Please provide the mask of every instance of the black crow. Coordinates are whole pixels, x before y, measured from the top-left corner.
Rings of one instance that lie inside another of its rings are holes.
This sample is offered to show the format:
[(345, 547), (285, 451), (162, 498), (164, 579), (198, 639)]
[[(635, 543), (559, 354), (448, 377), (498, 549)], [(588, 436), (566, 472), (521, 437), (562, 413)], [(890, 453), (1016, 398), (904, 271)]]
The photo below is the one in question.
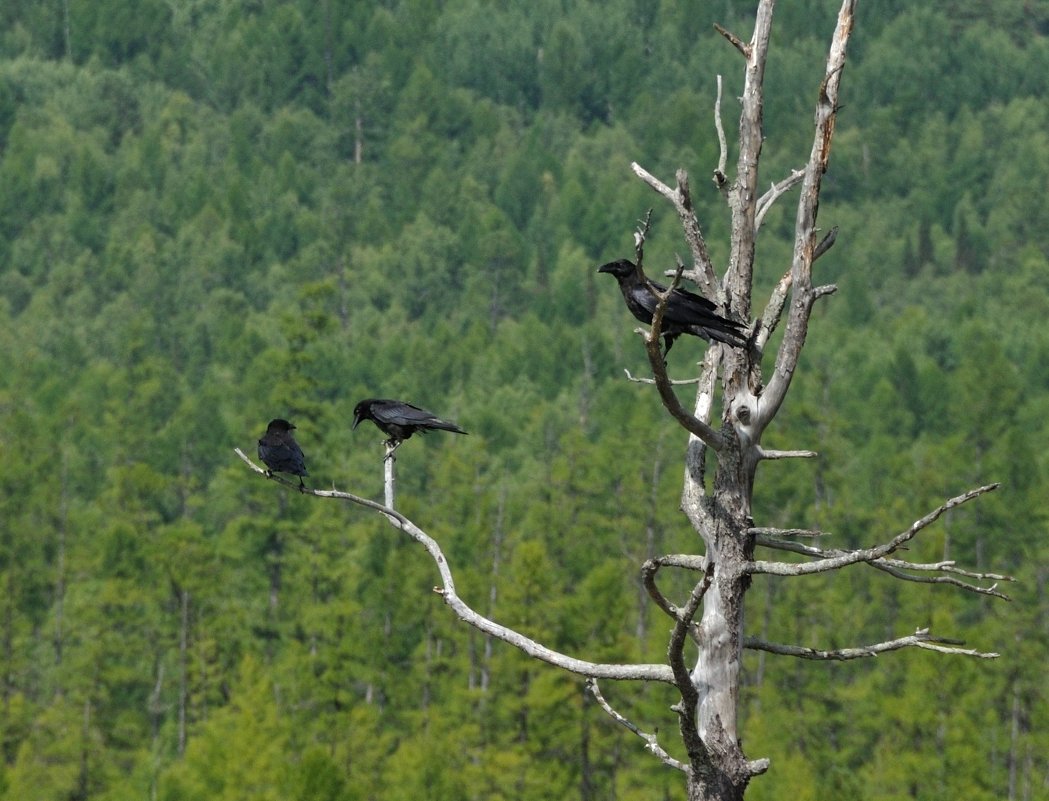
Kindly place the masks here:
[[(681, 288), (675, 288), (668, 299), (662, 319), (662, 332), (665, 348), (664, 355), (668, 353), (677, 337), (687, 333), (709, 341), (713, 340), (737, 347), (745, 347), (747, 343), (747, 331), (743, 325), (717, 314), (715, 304), (705, 298)], [(644, 323), (651, 324), (659, 299), (656, 292), (666, 292), (666, 287), (647, 278), (640, 278), (634, 263), (625, 258), (602, 265), (597, 272), (610, 273), (616, 278), (628, 308), (635, 318)]]
[(308, 475), (302, 451), (291, 432), (297, 427), (287, 421), (279, 418), (269, 422), (266, 433), (258, 440), (258, 455), (260, 460), (266, 464), (269, 476), (275, 471), (300, 476), (300, 488), (304, 487), (302, 477)]
[(382, 431), (390, 437), (386, 444), (391, 448), (395, 448), (417, 431), (424, 432), (431, 429), (438, 429), (463, 434), (468, 434), (454, 423), (440, 419), (430, 412), (406, 402), (388, 399), (366, 399), (359, 402), (354, 408), (353, 429), (364, 419), (370, 419)]

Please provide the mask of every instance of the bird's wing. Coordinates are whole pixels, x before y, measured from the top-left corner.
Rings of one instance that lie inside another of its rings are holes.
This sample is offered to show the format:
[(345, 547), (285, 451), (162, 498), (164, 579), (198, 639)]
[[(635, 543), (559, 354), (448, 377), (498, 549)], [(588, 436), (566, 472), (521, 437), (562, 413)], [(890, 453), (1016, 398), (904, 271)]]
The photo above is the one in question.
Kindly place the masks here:
[[(663, 317), (663, 331), (671, 334), (683, 330), (706, 339), (711, 338), (737, 346), (745, 344), (746, 326), (718, 314), (714, 303), (702, 296), (678, 287), (673, 290), (667, 302)], [(650, 320), (659, 301), (656, 292), (663, 292), (667, 289), (659, 283), (649, 280), (650, 287), (638, 288), (636, 294), (637, 302), (645, 307)]]
[(456, 424), (438, 417), (429, 411), (405, 402), (394, 402), (382, 407), (382, 418), (387, 424), (405, 427), (416, 427), (423, 430), (428, 428), (445, 430), (460, 433), (466, 433)]
[[(716, 306), (705, 298), (680, 288), (675, 288), (668, 299), (664, 312), (664, 321), (680, 325), (703, 325), (720, 318), (715, 313)], [(638, 286), (633, 290), (632, 295), (638, 305), (643, 308), (647, 316), (651, 318), (659, 302), (658, 293), (666, 292), (666, 287), (649, 279), (647, 286)]]
[(403, 426), (415, 425), (436, 419), (433, 414), (412, 404), (399, 401), (389, 401), (373, 407), (373, 414), (384, 423)]

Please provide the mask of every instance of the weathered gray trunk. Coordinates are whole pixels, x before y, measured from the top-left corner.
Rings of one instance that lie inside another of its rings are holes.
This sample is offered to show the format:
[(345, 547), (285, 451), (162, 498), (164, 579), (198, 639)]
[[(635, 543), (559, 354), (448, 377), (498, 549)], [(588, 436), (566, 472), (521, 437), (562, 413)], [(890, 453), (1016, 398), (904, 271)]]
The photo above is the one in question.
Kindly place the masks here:
[[(698, 659), (690, 675), (697, 694), (696, 726), (706, 753), (702, 759), (693, 759), (687, 782), (689, 799), (718, 800), (741, 799), (753, 773), (740, 746), (737, 726), (744, 617), (743, 603), (750, 579), (744, 568), (753, 555), (753, 538), (750, 534), (750, 491), (753, 480), (753, 460), (745, 451), (751, 444), (730, 433), (729, 444), (720, 454), (712, 495), (704, 495), (700, 474), (691, 468), (687, 474), (682, 506), (704, 542), (708, 565), (713, 564), (712, 582), (704, 597), (699, 628)], [(701, 388), (697, 404), (697, 415), (708, 413), (707, 393)], [(722, 430), (728, 434), (733, 428), (729, 425)]]

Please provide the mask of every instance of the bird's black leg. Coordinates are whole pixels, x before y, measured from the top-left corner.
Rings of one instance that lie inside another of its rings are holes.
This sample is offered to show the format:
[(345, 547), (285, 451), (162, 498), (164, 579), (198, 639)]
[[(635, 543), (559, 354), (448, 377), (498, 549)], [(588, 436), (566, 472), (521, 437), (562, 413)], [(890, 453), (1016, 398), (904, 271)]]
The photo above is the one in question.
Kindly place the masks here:
[(667, 364), (667, 360), (669, 352), (674, 342), (676, 337), (672, 335), (663, 335), (664, 349), (663, 354), (664, 368)]
[(300, 485), (299, 487), (300, 493), (304, 493), (307, 489), (304, 484), (302, 477), (300, 475)]

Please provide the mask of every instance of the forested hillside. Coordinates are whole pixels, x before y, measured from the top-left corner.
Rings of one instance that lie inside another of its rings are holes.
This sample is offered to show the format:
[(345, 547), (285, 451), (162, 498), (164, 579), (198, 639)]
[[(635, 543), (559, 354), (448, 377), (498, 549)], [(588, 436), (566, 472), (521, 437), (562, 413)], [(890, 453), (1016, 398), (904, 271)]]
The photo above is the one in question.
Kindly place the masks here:
[[(663, 660), (668, 624), (640, 588), (639, 565), (655, 553), (697, 551), (696, 536), (678, 510), (686, 434), (666, 417), (653, 387), (626, 380), (648, 370), (642, 343), (602, 262), (631, 255), (636, 221), (654, 207), (649, 267), (687, 253), (674, 212), (630, 173), (631, 160), (667, 179), (684, 166), (717, 266), (727, 259), (728, 212), (708, 178), (719, 156), (712, 112), (719, 73), (730, 137), (738, 114), (740, 58), (712, 23), (748, 36), (753, 3), (262, 0), (4, 0), (0, 8), (0, 800), (18, 801), (651, 799), (680, 797), (680, 780), (599, 709), (579, 679), (538, 664), (458, 623), (442, 603), (429, 557), (372, 515), (259, 481), (232, 452), (253, 450), (270, 417), (294, 421), (314, 485), (382, 497), (382, 436), (369, 422), (351, 433), (353, 404), (367, 396), (407, 398), (460, 423), (470, 436), (418, 435), (398, 451), (398, 507), (440, 540), (470, 604), (561, 651), (593, 660)], [(749, 595), (749, 630), (770, 640), (831, 649), (897, 637), (927, 626), (1002, 658), (977, 661), (914, 650), (840, 664), (746, 654), (745, 749), (773, 762), (748, 799), (1049, 799), (1049, 554), (1045, 479), (1049, 410), (1049, 8), (1048, 0), (861, 0), (819, 222), (840, 230), (816, 277), (840, 289), (818, 307), (801, 367), (769, 446), (819, 450), (818, 460), (762, 465), (755, 490), (756, 525), (822, 528), (835, 548), (883, 541), (955, 493), (997, 480), (1002, 488), (924, 531), (907, 556), (1012, 574), (1011, 603), (892, 580), (875, 570), (801, 579), (759, 578)], [(813, 105), (837, 2), (779, 0), (768, 68), (764, 184), (779, 180), (808, 158)], [(759, 299), (789, 266), (794, 214), (790, 197), (774, 206), (758, 239)], [(608, 684), (605, 695), (648, 730), (675, 728), (663, 689)], [(703, 343), (681, 340), (668, 359), (674, 378), (693, 376)]]

